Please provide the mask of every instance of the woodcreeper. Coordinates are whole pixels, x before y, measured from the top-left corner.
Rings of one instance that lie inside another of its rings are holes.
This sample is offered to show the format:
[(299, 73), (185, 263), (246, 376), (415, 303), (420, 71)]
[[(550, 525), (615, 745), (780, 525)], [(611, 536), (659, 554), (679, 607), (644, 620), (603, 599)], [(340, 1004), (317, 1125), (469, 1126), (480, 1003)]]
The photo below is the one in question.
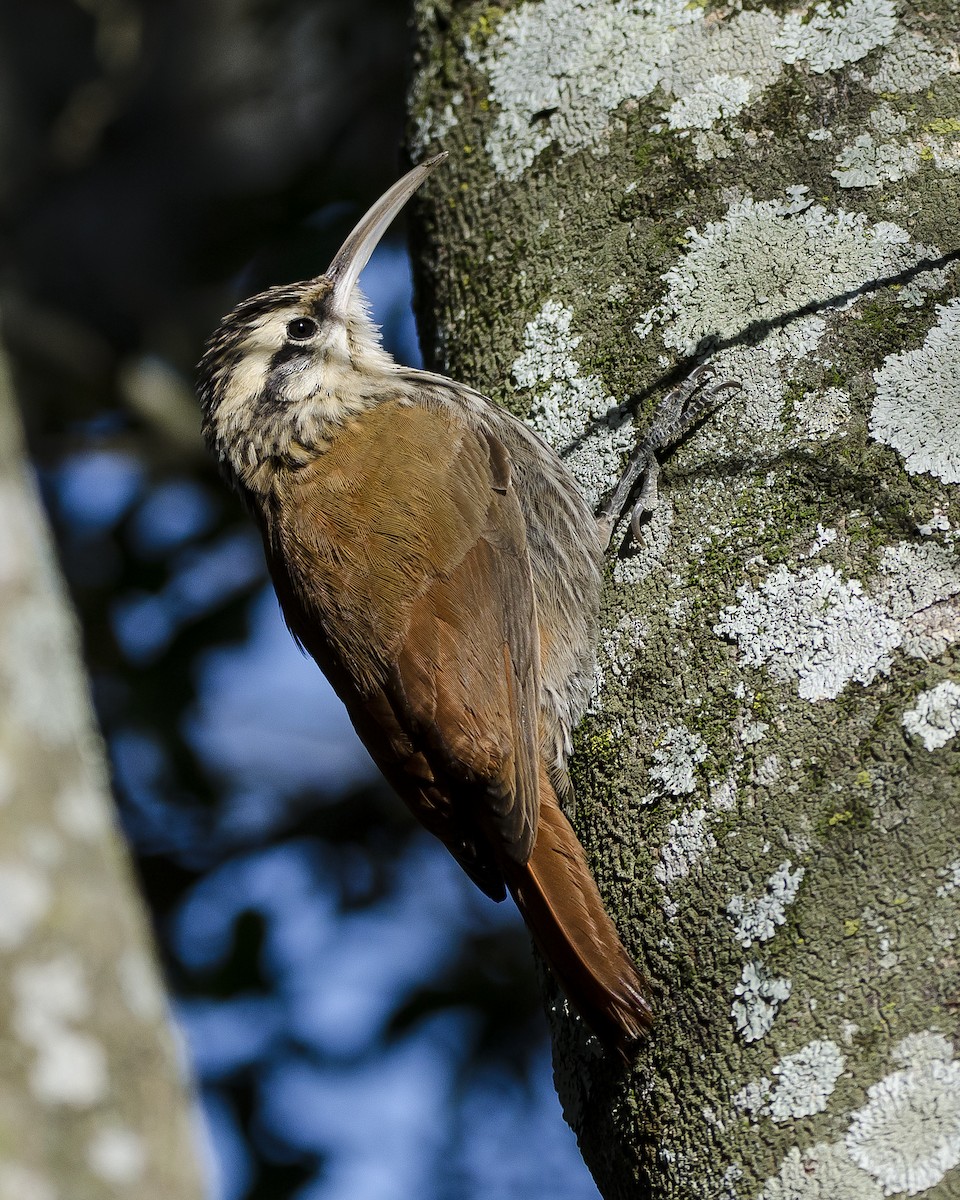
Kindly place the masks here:
[(652, 1019), (645, 984), (606, 912), (584, 854), (559, 800), (571, 796), (566, 764), (593, 678), (601, 558), (612, 520), (596, 520), (559, 457), (523, 423), (466, 385), (396, 364), (383, 348), (356, 281), (387, 227), (441, 156), (414, 169), (385, 193), (353, 230), (323, 276), (273, 288), (240, 303), (213, 334), (199, 368), (204, 437), (259, 522), (270, 570), (288, 627), (328, 677), (376, 764), (423, 825), (440, 839), (471, 878), (496, 901), (509, 890), (568, 999), (605, 1046), (627, 1056)]

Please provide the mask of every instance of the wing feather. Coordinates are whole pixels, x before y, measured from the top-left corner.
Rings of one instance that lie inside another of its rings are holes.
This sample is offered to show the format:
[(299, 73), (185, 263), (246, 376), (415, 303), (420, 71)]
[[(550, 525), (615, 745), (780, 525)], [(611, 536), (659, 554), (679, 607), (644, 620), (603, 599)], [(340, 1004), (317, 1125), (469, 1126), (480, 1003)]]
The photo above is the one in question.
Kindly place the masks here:
[(538, 750), (539, 638), (524, 519), (511, 478), (509, 453), (496, 438), (477, 432), (448, 410), (387, 402), (341, 433), (314, 464), (297, 472), (265, 521), (271, 568), (288, 625), (329, 676), (374, 759), (423, 823), (440, 837), (485, 891), (502, 893), (502, 857), (525, 863), (532, 850), (538, 819)]

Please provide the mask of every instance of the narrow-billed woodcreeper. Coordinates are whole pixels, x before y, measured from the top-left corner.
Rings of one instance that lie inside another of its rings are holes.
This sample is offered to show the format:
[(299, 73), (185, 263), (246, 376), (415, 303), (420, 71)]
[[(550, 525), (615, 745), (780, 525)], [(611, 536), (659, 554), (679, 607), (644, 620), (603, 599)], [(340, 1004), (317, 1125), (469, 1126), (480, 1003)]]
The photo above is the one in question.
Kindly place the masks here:
[(204, 436), (259, 521), (271, 574), (289, 629), (329, 678), (376, 764), (423, 825), (442, 841), (471, 878), (495, 901), (509, 890), (568, 999), (605, 1046), (627, 1056), (651, 1020), (646, 987), (604, 907), (581, 846), (557, 799), (571, 793), (565, 764), (592, 679), (604, 536), (561, 459), (525, 425), (475, 391), (447, 378), (397, 365), (383, 347), (356, 281), (388, 225), (443, 155), (413, 169), (375, 204), (349, 236), (324, 275), (295, 285), (274, 287), (241, 303), (220, 324), (201, 359), (199, 384)]

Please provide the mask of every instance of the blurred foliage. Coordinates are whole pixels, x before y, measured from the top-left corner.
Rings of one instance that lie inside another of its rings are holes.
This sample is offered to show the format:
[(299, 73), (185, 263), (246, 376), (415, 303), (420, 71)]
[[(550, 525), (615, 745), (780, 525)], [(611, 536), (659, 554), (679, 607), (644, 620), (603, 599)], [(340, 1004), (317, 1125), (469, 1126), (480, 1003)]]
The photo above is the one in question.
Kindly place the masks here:
[[(426, 974), (398, 974), (389, 1009), (363, 1034), (339, 1047), (305, 1034), (286, 1018), (308, 951), (284, 951), (284, 925), (330, 909), (341, 922), (393, 910), (416, 887), (426, 856), (441, 854), (374, 777), (343, 792), (327, 777), (245, 783), (192, 733), (202, 709), (232, 698), (199, 694), (213, 658), (246, 640), (265, 578), (257, 536), (201, 450), (190, 377), (206, 335), (241, 294), (321, 270), (358, 212), (397, 175), (408, 33), (406, 5), (381, 0), (0, 0), (0, 208), (4, 241), (0, 285), (4, 336), (11, 350), (31, 444), (81, 621), (98, 712), (109, 744), (118, 799), (170, 980), (189, 1029), (195, 1021), (197, 1064), (218, 1138), (218, 1111), (239, 1139), (223, 1193), (251, 1200), (282, 1200), (322, 1182), (338, 1147), (311, 1145), (268, 1109), (267, 1083), (295, 1065), (344, 1070), (424, 1036), (449, 1068), (451, 1096), (477, 1099), (476, 1080), (529, 1078), (533, 1063), (543, 1069), (545, 1036), (525, 932), (478, 896), (444, 859), (437, 918), (446, 941), (437, 949), (424, 934)], [(445, 1106), (449, 1129), (437, 1135), (436, 1195), (484, 1195), (484, 1181), (460, 1161), (467, 1110)], [(235, 1017), (243, 1033), (232, 1050), (219, 1042)], [(590, 1186), (570, 1181), (566, 1196), (595, 1194)], [(276, 869), (281, 884), (256, 889)]]

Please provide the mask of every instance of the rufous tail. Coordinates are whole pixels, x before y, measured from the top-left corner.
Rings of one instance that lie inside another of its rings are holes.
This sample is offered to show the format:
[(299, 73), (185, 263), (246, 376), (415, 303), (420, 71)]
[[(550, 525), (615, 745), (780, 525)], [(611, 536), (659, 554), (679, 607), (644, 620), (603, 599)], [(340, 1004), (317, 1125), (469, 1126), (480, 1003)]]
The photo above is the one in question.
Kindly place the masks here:
[(506, 882), (539, 948), (557, 978), (568, 1000), (605, 1047), (616, 1051), (629, 1061), (636, 1045), (652, 1022), (647, 985), (622, 943), (602, 900), (574, 830), (561, 810), (554, 791), (541, 768), (539, 825), (535, 845), (527, 864), (508, 864)]

